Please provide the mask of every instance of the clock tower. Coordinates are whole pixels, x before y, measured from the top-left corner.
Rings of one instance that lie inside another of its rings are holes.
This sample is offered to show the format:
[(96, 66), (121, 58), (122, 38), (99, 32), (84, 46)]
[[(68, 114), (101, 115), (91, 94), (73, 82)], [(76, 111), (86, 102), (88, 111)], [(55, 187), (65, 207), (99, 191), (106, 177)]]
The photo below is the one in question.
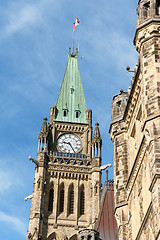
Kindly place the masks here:
[(100, 203), (101, 177), (100, 167), (101, 165), (101, 150), (102, 142), (99, 129), (99, 125), (97, 122), (93, 137), (92, 136), (92, 111), (87, 108), (79, 70), (77, 52), (72, 54), (69, 50), (67, 65), (56, 105), (51, 107), (50, 112), (50, 117), (49, 121), (45, 117), (38, 139), (38, 150), (33, 188), (32, 203), (30, 213), (29, 226), (27, 234), (27, 240), (32, 239), (36, 240), (71, 239), (73, 240), (78, 239), (78, 232), (84, 229), (93, 229), (98, 216)]

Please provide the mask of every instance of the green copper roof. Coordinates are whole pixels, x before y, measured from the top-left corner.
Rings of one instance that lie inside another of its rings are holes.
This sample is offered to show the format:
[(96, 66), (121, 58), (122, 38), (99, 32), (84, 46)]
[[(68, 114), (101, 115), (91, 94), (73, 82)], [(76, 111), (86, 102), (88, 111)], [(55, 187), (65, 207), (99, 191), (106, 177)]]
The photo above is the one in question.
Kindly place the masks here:
[(68, 56), (68, 61), (64, 76), (61, 87), (58, 97), (56, 105), (57, 110), (57, 114), (55, 120), (56, 121), (60, 121), (76, 123), (87, 123), (86, 120), (86, 112), (87, 108), (84, 93), (79, 70), (78, 63), (77, 54), (73, 54), (69, 53)]

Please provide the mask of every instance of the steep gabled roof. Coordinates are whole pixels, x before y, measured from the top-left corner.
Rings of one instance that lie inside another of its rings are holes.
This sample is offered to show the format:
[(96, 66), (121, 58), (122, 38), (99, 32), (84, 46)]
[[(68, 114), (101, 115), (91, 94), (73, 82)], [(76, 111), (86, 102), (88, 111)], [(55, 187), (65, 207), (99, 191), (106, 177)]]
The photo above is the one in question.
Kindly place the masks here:
[(95, 229), (99, 232), (101, 240), (118, 240), (118, 229), (116, 221), (114, 214), (114, 196), (113, 181), (111, 180), (109, 180), (105, 182), (105, 185), (102, 194), (101, 205), (98, 218), (96, 223), (95, 225)]
[[(68, 61), (64, 76), (61, 87), (58, 97), (56, 105), (57, 111), (57, 113), (55, 121), (62, 121), (76, 123), (82, 123), (87, 124), (86, 119), (86, 112), (87, 108), (81, 79), (79, 70), (78, 63), (77, 53), (73, 54), (69, 53), (68, 56)], [(64, 111), (66, 111), (65, 113), (64, 115)]]

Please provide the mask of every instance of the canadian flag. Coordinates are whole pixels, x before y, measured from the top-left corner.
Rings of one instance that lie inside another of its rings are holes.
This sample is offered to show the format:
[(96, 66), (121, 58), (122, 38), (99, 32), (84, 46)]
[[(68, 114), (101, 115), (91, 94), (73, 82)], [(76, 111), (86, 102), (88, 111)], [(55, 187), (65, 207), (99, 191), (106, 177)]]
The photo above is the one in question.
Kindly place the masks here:
[(81, 22), (79, 21), (79, 17), (77, 17), (75, 22), (74, 25), (74, 32), (76, 28), (79, 24)]

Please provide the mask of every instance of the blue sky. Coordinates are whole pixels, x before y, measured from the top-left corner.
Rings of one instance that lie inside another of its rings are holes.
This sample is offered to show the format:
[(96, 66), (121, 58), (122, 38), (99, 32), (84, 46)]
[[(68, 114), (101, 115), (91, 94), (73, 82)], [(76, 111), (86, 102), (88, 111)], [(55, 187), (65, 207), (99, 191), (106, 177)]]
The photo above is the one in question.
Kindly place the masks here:
[[(79, 46), (79, 64), (87, 105), (93, 112), (93, 123), (99, 122), (103, 143), (103, 164), (113, 163), (113, 148), (108, 131), (110, 123), (112, 98), (122, 89), (127, 90), (130, 84), (132, 74), (125, 71), (126, 66), (130, 66), (132, 70), (137, 62), (137, 54), (133, 42), (136, 26), (136, 9), (138, 0), (134, 1), (122, 0), (83, 0), (79, 1), (75, 0), (11, 0), (1, 1), (0, 8), (0, 96), (0, 123), (1, 142), (0, 148), (0, 239), (11, 240), (20, 240), (25, 239), (28, 226), (29, 214), (31, 201), (24, 202), (24, 198), (32, 193), (34, 173), (34, 166), (28, 159), (29, 154), (36, 158), (37, 150), (37, 142), (38, 136), (43, 120), (46, 115), (49, 119), (50, 106), (55, 105), (67, 62), (68, 48), (72, 46), (72, 37), (73, 23), (76, 17), (80, 16), (80, 25), (76, 28), (75, 47)], [(109, 170), (109, 177), (113, 179), (113, 168)]]

